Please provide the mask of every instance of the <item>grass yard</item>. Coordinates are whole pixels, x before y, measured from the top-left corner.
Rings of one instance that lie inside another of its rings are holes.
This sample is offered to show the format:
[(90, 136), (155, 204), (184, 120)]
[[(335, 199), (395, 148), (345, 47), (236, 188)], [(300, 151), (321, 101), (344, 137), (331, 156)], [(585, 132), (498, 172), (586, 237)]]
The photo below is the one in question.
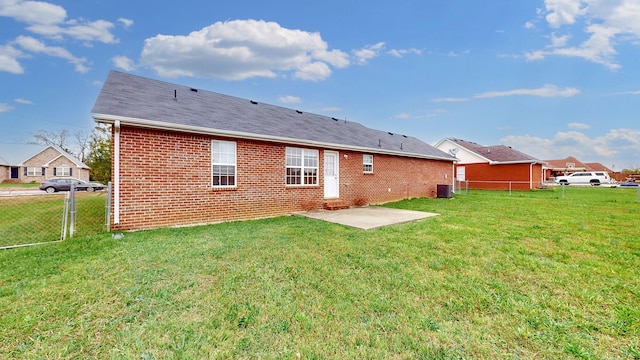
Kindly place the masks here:
[[(46, 195), (22, 196), (0, 197), (0, 247), (34, 243), (58, 241), (61, 237), (62, 225), (62, 215), (64, 210), (66, 192)], [(96, 235), (106, 231), (105, 209), (106, 201), (106, 192), (76, 192), (76, 236)]]
[(560, 189), (526, 192), (471, 191), (454, 199), (415, 199), (387, 205), (392, 207), (441, 213), (440, 217), (368, 231), (364, 231), (301, 217), (283, 217), (188, 228), (165, 229), (127, 233), (123, 239), (115, 240), (108, 234), (99, 234), (43, 246), (0, 251), (0, 358), (100, 358), (161, 359), (170, 358), (325, 359), (482, 359), (511, 358), (640, 359), (640, 210), (635, 189), (567, 188), (563, 200)]

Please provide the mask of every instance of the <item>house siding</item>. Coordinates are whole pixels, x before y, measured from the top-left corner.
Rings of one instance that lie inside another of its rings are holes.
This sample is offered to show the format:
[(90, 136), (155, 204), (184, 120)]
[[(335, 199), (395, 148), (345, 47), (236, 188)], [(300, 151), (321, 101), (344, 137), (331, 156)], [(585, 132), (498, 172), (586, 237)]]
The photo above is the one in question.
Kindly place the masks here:
[[(318, 186), (285, 186), (285, 158), (286, 144), (146, 129), (122, 126), (120, 130), (120, 161), (119, 224), (112, 224), (112, 229), (125, 230), (135, 230), (171, 226), (181, 226), (278, 216), (288, 213), (322, 208), (324, 201), (323, 160), (325, 148), (303, 147), (319, 150)], [(361, 152), (340, 152), (340, 199), (350, 205), (366, 203), (379, 203), (421, 196), (435, 197), (437, 183), (446, 182), (452, 168), (451, 162), (406, 158), (384, 155), (374, 155), (374, 174), (363, 174)], [(212, 189), (211, 184), (211, 143), (213, 139), (235, 141), (237, 145), (237, 170), (236, 187), (229, 189)]]
[(491, 165), (487, 163), (480, 163), (476, 164), (464, 164), (456, 165), (465, 167), (465, 178), (468, 182), (469, 189), (502, 190), (529, 190), (534, 189), (542, 185), (542, 180), (543, 172), (541, 164), (530, 164), (526, 163), (520, 164), (513, 164)]
[[(89, 181), (89, 170), (87, 169), (77, 167), (73, 162), (68, 159), (58, 151), (50, 147), (23, 162), (23, 166), (19, 170), (19, 177), (22, 182), (41, 182), (48, 178), (59, 177), (54, 175), (54, 168), (64, 164), (70, 167), (72, 172), (71, 177), (86, 181)], [(31, 176), (25, 175), (24, 170), (25, 167), (45, 168), (45, 173), (41, 176)]]

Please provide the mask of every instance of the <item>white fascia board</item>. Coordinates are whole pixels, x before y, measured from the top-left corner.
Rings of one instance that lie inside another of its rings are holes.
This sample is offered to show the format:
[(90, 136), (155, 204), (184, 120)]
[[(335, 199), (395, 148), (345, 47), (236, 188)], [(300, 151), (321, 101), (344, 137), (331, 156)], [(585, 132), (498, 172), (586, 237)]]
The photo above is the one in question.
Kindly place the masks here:
[(263, 135), (258, 134), (216, 129), (196, 126), (169, 123), (151, 120), (140, 119), (100, 114), (90, 114), (95, 122), (112, 124), (116, 121), (120, 121), (121, 126), (124, 125), (161, 130), (175, 131), (236, 138), (241, 139), (257, 140), (289, 144), (351, 151), (408, 157), (436, 160), (441, 160), (453, 162), (454, 159), (445, 157), (429, 156), (421, 154), (378, 149), (329, 143), (291, 138)]
[(505, 162), (491, 161), (488, 163), (491, 165), (501, 165), (520, 164), (543, 164), (545, 163), (537, 160), (521, 160), (519, 161), (503, 161)]

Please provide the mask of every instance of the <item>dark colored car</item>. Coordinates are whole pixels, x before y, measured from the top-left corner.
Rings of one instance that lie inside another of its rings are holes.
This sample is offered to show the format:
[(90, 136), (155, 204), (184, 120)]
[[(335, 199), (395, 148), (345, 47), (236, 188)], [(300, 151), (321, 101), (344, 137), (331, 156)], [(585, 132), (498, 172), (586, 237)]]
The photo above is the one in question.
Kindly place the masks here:
[(72, 178), (58, 178), (54, 179), (49, 179), (42, 183), (38, 189), (43, 190), (48, 193), (52, 193), (60, 191), (70, 191), (71, 184), (75, 184), (75, 189), (79, 191), (86, 191), (91, 192), (97, 190), (102, 190), (106, 187), (103, 184), (86, 182), (78, 179)]

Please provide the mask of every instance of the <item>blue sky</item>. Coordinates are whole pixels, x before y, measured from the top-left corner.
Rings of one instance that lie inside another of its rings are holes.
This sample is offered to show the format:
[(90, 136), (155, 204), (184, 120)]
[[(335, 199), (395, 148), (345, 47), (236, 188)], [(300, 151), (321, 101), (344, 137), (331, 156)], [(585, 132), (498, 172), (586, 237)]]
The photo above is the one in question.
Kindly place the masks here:
[(617, 170), (640, 166), (640, 0), (548, 0), (354, 1), (337, 0), (314, 1), (144, 1), (96, 0), (40, 1), (0, 0), (0, 143), (28, 142), (38, 130), (90, 131), (94, 124), (89, 114), (108, 71), (112, 69), (263, 102), (354, 121), (373, 128), (415, 136), (432, 145), (444, 137), (455, 137), (485, 145), (505, 144), (543, 160), (574, 156), (585, 162), (600, 162)]

